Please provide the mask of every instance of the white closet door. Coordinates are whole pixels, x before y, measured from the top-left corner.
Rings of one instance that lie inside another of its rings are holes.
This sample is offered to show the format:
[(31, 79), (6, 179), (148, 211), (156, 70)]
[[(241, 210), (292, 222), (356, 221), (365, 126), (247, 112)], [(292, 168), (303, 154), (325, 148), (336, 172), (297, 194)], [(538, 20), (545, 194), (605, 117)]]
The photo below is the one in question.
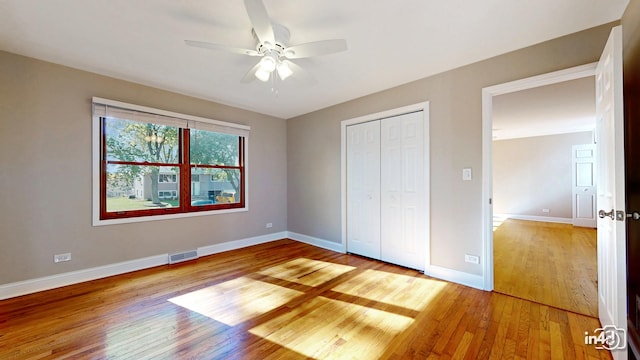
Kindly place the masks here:
[(380, 259), (380, 121), (375, 121), (347, 127), (347, 248), (348, 252), (373, 258)]
[(425, 200), (424, 143), (424, 129), (423, 112), (415, 112), (381, 120), (381, 165), (382, 169), (381, 182), (381, 260), (424, 271), (426, 251), (425, 222)]

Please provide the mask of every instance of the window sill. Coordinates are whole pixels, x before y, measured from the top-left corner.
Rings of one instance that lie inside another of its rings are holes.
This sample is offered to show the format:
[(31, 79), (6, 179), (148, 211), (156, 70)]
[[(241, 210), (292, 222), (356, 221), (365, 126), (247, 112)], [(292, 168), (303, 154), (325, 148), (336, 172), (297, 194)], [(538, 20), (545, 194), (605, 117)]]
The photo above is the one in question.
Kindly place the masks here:
[(226, 214), (249, 211), (246, 205), (244, 208), (237, 208), (220, 210), (202, 211), (183, 213), (162, 215), (144, 216), (127, 218), (117, 219), (108, 219), (104, 220), (94, 217), (92, 223), (93, 226), (98, 226), (113, 225), (131, 223), (144, 222), (160, 220), (167, 220), (202, 216)]

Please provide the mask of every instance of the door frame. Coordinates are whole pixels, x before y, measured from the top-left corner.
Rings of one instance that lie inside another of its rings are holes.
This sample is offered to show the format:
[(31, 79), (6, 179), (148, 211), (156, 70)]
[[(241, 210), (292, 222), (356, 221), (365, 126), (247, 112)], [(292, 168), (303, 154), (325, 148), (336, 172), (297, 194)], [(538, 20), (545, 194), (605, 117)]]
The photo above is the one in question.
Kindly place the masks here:
[(429, 269), (430, 263), (430, 160), (429, 151), (430, 147), (429, 134), (429, 102), (427, 101), (392, 109), (341, 121), (341, 217), (342, 227), (341, 242), (340, 246), (343, 252), (347, 253), (347, 135), (347, 126), (373, 121), (419, 111), (423, 111), (424, 121), (424, 143), (423, 145), (425, 153), (424, 160), (424, 185), (426, 189), (424, 201), (424, 220), (426, 243), (427, 241), (425, 258), (426, 260), (425, 269)]
[(483, 253), (481, 257), (485, 259), (483, 269), (483, 290), (492, 291), (494, 287), (493, 233), (493, 164), (492, 160), (493, 154), (493, 136), (492, 132), (493, 118), (493, 97), (519, 91), (587, 77), (594, 76), (597, 62), (592, 63), (544, 74), (487, 87), (482, 89), (482, 187), (482, 195)]

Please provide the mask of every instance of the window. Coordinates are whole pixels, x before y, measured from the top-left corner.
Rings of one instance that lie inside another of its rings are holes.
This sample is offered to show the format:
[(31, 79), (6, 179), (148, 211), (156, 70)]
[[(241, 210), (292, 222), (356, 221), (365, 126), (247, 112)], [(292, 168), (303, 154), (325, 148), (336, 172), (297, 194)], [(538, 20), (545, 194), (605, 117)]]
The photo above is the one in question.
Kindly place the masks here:
[[(98, 98), (94, 98), (94, 142), (94, 148), (99, 157), (97, 167), (94, 158), (95, 186), (99, 193), (94, 190), (94, 224), (110, 220), (164, 216), (181, 216), (246, 209), (246, 190), (245, 150), (249, 127), (152, 109)], [(211, 182), (200, 183), (200, 175), (205, 175)]]
[(177, 175), (175, 174), (159, 174), (158, 176), (158, 180), (159, 182), (172, 183), (176, 183), (177, 181)]
[(177, 198), (177, 192), (176, 190), (173, 190), (169, 191), (159, 191), (158, 194), (159, 198), (163, 199), (166, 198), (172, 199)]

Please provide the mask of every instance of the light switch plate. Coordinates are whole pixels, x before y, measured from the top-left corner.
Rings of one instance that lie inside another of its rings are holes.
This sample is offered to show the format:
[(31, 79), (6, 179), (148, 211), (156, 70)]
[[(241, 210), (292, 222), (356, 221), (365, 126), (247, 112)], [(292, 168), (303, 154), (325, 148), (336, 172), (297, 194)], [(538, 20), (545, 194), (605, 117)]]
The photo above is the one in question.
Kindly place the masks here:
[(464, 181), (468, 181), (472, 180), (472, 169), (470, 168), (463, 168), (462, 173), (462, 177)]

